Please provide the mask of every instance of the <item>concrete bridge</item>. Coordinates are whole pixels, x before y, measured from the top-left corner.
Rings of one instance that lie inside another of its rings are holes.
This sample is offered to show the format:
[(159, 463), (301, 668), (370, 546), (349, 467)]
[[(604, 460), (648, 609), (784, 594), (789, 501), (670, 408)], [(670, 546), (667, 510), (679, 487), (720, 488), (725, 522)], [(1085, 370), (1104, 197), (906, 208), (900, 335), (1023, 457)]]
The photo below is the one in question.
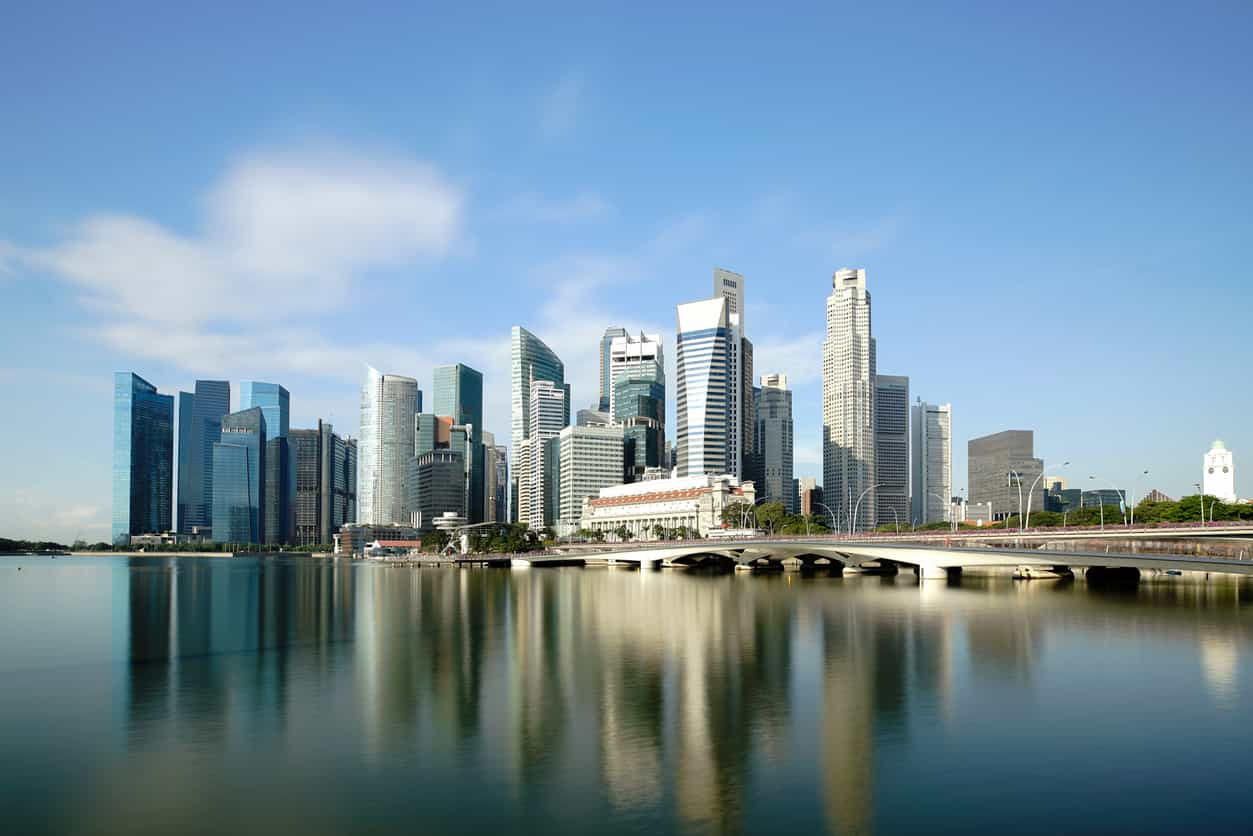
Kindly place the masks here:
[(642, 568), (683, 567), (712, 562), (733, 564), (737, 569), (760, 569), (838, 568), (845, 572), (892, 571), (899, 567), (915, 571), (922, 579), (941, 579), (967, 568), (1015, 568), (1025, 576), (1051, 577), (1075, 569), (1134, 569), (1142, 571), (1180, 571), (1253, 575), (1253, 560), (1157, 554), (1137, 554), (1029, 549), (999, 546), (947, 547), (936, 544), (841, 542), (824, 539), (775, 539), (663, 543), (580, 552), (586, 563), (637, 564)]

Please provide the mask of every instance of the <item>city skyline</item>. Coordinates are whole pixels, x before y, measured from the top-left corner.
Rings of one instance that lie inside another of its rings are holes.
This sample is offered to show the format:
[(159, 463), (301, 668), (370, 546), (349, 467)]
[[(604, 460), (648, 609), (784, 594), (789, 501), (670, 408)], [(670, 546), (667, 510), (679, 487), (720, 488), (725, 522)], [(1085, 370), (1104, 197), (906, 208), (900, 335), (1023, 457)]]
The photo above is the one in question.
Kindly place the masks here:
[[(450, 61), (449, 47), (361, 24), (374, 53), (396, 59), (390, 74), (354, 69), (336, 28), (298, 21), (283, 46), (294, 60), (280, 69), (244, 54), (209, 92), (213, 108), (185, 95), (219, 58), (203, 40), (165, 22), (125, 29), (107, 42), (85, 37), (82, 51), (34, 87), (8, 91), (25, 127), (0, 139), (0, 289), (5, 294), (2, 375), (41, 417), (0, 486), (0, 531), (32, 537), (107, 539), (110, 515), (109, 445), (89, 430), (109, 422), (109, 374), (131, 368), (165, 393), (192, 390), (197, 379), (238, 380), (280, 380), (292, 393), (292, 427), (310, 428), (321, 418), (352, 434), (364, 364), (429, 382), (433, 366), (464, 362), (485, 375), (485, 427), (507, 439), (508, 326), (523, 323), (565, 360), (575, 410), (596, 400), (597, 342), (608, 325), (663, 335), (668, 381), (674, 381), (673, 304), (703, 295), (710, 266), (723, 265), (747, 276), (755, 368), (788, 374), (795, 395), (797, 476), (820, 474), (818, 359), (825, 280), (838, 267), (865, 268), (873, 283), (880, 368), (905, 375), (924, 402), (953, 404), (953, 490), (966, 480), (965, 441), (1008, 428), (1032, 427), (1045, 463), (1069, 459), (1121, 483), (1148, 467), (1152, 486), (1176, 496), (1192, 490), (1200, 455), (1219, 437), (1239, 456), (1253, 448), (1253, 392), (1210, 384), (1228, 358), (1248, 357), (1247, 335), (1212, 323), (1212, 308), (1253, 309), (1253, 288), (1244, 276), (1250, 245), (1242, 153), (1228, 139), (1248, 134), (1250, 114), (1223, 104), (1247, 74), (1242, 19), (1161, 10), (1132, 36), (1109, 8), (1084, 14), (1021, 9), (968, 28), (938, 11), (920, 10), (918, 30), (887, 32), (871, 18), (831, 10), (785, 34), (680, 10), (672, 23), (735, 48), (754, 47), (766, 71), (708, 68), (674, 43), (657, 44), (657, 64), (638, 64), (646, 30), (625, 25), (594, 55), (570, 45), (597, 41), (603, 24), (581, 18), (536, 35), (527, 45), (494, 35), (474, 72), (442, 87), (413, 85)], [(64, 22), (27, 9), (2, 33), (5, 60), (28, 64), (49, 25), (84, 34), (105, 22), (93, 8)], [(924, 59), (936, 37), (964, 55), (997, 54), (995, 77)], [(710, 154), (709, 126), (738, 120), (746, 101), (760, 110), (752, 129), (723, 133)], [(1166, 68), (1155, 58), (1163, 47), (1201, 49), (1209, 60)], [(1193, 127), (1184, 134), (1160, 132), (1163, 115), (1175, 112)], [(472, 31), (460, 12), (435, 15), (453, 34)], [(837, 29), (849, 46), (836, 61), (821, 45)], [(333, 212), (313, 213), (294, 193), (332, 202)], [(1093, 360), (1128, 357), (1116, 375)], [(148, 132), (118, 131), (117, 125), (154, 123)], [(275, 83), (260, 89), (249, 80), (267, 72)], [(524, 77), (512, 68), (542, 53)], [(349, 185), (365, 202), (338, 201)], [(346, 112), (362, 88), (375, 94)], [(125, 93), (104, 101), (96, 85)], [(671, 396), (667, 441), (675, 438)]]

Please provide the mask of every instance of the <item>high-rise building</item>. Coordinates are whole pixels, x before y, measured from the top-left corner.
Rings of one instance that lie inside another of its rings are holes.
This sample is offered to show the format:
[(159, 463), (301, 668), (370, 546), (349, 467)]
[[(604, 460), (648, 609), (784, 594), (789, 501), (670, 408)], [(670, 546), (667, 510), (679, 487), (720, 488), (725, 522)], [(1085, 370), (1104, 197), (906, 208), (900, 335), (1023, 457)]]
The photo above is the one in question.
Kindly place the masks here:
[(173, 470), (174, 396), (159, 394), (155, 386), (131, 372), (119, 372), (114, 374), (114, 432), (112, 486), (112, 543), (126, 545), (131, 535), (165, 532), (172, 529), (173, 503)]
[(1043, 460), (1034, 457), (1034, 433), (1030, 430), (1010, 430), (970, 440), (968, 444), (968, 469), (969, 503), (974, 505), (990, 503), (994, 520), (1000, 520), (1019, 513), (1021, 496), (1021, 507), (1025, 512), (1030, 490), (1030, 508), (1044, 509), (1043, 487), (1037, 479), (1043, 472)]
[(747, 479), (752, 455), (755, 418), (752, 400), (754, 386), (752, 345), (745, 335), (745, 281), (743, 275), (716, 267), (713, 272), (714, 296), (726, 299), (727, 341), (727, 442), (726, 447), (727, 471), (743, 481)]
[(663, 346), (659, 335), (646, 335), (641, 333), (638, 338), (628, 335), (613, 338), (610, 351), (610, 411), (611, 423), (624, 427), (626, 434), (625, 478), (629, 481), (640, 478), (646, 469), (664, 466), (667, 451), (665, 437), (665, 379)]
[(909, 381), (908, 376), (875, 375), (875, 460), (878, 486), (875, 490), (878, 525), (910, 525), (910, 420)]
[(577, 411), (576, 416), (576, 426), (594, 426), (601, 427), (613, 425), (613, 420), (612, 415), (608, 412), (597, 409), (585, 408)]
[(483, 414), (483, 380), (481, 372), (462, 364), (437, 367), (434, 371), (434, 412), (438, 415), (451, 417), (455, 423), (469, 428), (470, 439), (466, 463), (468, 475), (467, 519), (470, 523), (484, 522), (485, 492), (486, 483)]
[(790, 514), (797, 513), (798, 500), (793, 477), (793, 454), (794, 450), (792, 396), (786, 375), (768, 374), (761, 377), (761, 386), (755, 394), (754, 408), (756, 415), (753, 457), (757, 496), (765, 497), (766, 501), (781, 502)]
[(261, 408), (253, 407), (228, 414), (221, 419), (221, 437), (214, 447), (213, 539), (218, 543), (266, 543), (264, 510), (265, 506), (267, 437), (265, 417)]
[(511, 474), (511, 519), (521, 520), (519, 498), (522, 443), (530, 434), (531, 381), (547, 381), (564, 391), (564, 418), (561, 427), (569, 425), (570, 390), (564, 379), (564, 364), (545, 343), (525, 328), (514, 326), (511, 332), (511, 393), (512, 445), (509, 467)]
[(597, 496), (600, 489), (623, 483), (623, 462), (624, 436), (622, 427), (575, 427), (565, 427), (559, 435), (558, 495), (559, 535), (571, 534), (579, 530), (585, 499)]
[(357, 449), (355, 440), (342, 438), (334, 432), (331, 424), (319, 421), (317, 429), (295, 429), (289, 431), (288, 444), (295, 471), (294, 532), (293, 542), (302, 546), (332, 543), (333, 534), (343, 525), (356, 520)]
[(530, 388), (530, 403), (527, 437), (523, 440), (524, 454), (518, 456), (522, 472), (515, 475), (519, 483), (518, 506), (518, 521), (527, 523), (532, 530), (539, 531), (555, 523), (557, 512), (557, 485), (558, 473), (555, 467), (558, 450), (556, 443), (561, 432), (568, 424), (567, 387), (555, 385), (548, 380), (534, 380)]
[(266, 502), (263, 510), (265, 543), (277, 544), (289, 542), (293, 538), (294, 515), (294, 469), (288, 446), (288, 438), (290, 419), (290, 395), (284, 387), (275, 383), (244, 381), (240, 385), (240, 409), (244, 410), (255, 407), (261, 409), (266, 423), (266, 451), (265, 460)]
[(417, 495), (417, 506), (414, 516), (414, 524), (420, 531), (432, 531), (436, 519), (449, 512), (461, 517), (466, 516), (465, 466), (465, 455), (463, 450), (449, 447), (427, 451), (417, 458), (416, 472), (418, 484)]
[(1234, 464), (1233, 455), (1222, 440), (1216, 440), (1203, 459), (1203, 495), (1215, 497), (1225, 503), (1233, 503), (1237, 501), (1234, 479)]
[(818, 515), (828, 524), (832, 523), (826, 510), (822, 505), (824, 501), (821, 487), (817, 483), (816, 477), (802, 477), (796, 480), (800, 513), (805, 516)]
[(679, 477), (705, 474), (720, 475), (731, 472), (727, 448), (730, 425), (728, 419), (728, 401), (738, 379), (731, 376), (728, 357), (730, 338), (727, 316), (727, 300), (720, 295), (714, 298), (677, 305), (677, 465)]
[(230, 411), (230, 387), (227, 381), (196, 380), (193, 393), (180, 392), (178, 396), (177, 479), (177, 529), (181, 534), (210, 528), (212, 524), (212, 467), (213, 445), (219, 440), (221, 418)]
[(874, 407), (876, 360), (871, 321), (871, 295), (867, 289), (865, 270), (839, 269), (832, 277), (833, 289), (826, 304), (826, 335), (823, 346), (823, 490), (826, 504), (833, 508), (840, 526), (850, 526), (858, 503), (857, 523), (860, 530), (876, 526), (877, 501), (873, 494), (876, 481)]
[(600, 341), (599, 352), (599, 397), (596, 409), (601, 412), (611, 412), (612, 378), (610, 373), (612, 344), (616, 338), (627, 336), (627, 332), (624, 328), (617, 326), (609, 326), (605, 331)]
[(481, 520), (485, 522), (495, 522), (500, 521), (497, 510), (498, 474), (497, 449), (494, 433), (483, 431), (482, 442), (484, 459), (483, 470), (483, 502)]
[(630, 404), (620, 408), (616, 404), (615, 389), (618, 382), (625, 379), (650, 381), (660, 383), (664, 390), (665, 378), (663, 345), (659, 334), (647, 335), (642, 333), (637, 337), (626, 334), (615, 337), (610, 344), (609, 369), (609, 406), (607, 411), (618, 421), (633, 414)]
[(416, 380), (408, 377), (381, 374), (371, 366), (368, 370), (362, 392), (360, 435), (358, 445), (357, 522), (377, 524), (409, 524), (412, 509), (407, 506), (407, 500), (412, 494), (409, 483), (414, 452), (415, 416), (421, 412), (421, 394)]
[(951, 404), (938, 405), (926, 403), (919, 398), (912, 408), (912, 429), (911, 467), (912, 473), (911, 522), (920, 525), (951, 520), (953, 490), (952, 485)]

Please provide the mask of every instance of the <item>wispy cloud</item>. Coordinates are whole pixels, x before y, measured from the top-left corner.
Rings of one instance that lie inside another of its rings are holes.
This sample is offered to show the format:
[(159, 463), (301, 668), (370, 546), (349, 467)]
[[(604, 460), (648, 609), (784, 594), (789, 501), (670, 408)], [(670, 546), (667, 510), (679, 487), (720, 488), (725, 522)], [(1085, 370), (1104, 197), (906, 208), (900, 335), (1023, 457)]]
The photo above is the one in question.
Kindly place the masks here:
[(598, 194), (590, 191), (581, 191), (568, 198), (552, 198), (533, 192), (526, 192), (505, 203), (490, 215), (495, 219), (515, 222), (553, 225), (572, 224), (597, 220), (609, 214), (613, 210), (608, 201)]
[(540, 99), (539, 110), (539, 128), (541, 136), (547, 140), (555, 140), (570, 134), (574, 129), (584, 94), (584, 82), (581, 74), (571, 71), (543, 93)]
[(782, 373), (787, 375), (791, 386), (811, 384), (821, 380), (823, 333), (813, 332), (787, 337), (770, 337), (754, 340), (754, 370), (757, 376), (768, 373)]

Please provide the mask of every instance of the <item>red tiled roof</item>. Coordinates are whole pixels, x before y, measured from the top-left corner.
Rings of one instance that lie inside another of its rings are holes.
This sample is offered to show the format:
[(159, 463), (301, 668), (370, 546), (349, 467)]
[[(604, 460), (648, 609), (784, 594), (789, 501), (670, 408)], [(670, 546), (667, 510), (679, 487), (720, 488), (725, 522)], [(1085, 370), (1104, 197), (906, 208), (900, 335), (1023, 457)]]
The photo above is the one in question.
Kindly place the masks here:
[(712, 488), (708, 487), (669, 491), (663, 491), (616, 497), (590, 499), (590, 505), (597, 507), (607, 507), (662, 502), (686, 499), (693, 499), (705, 494), (712, 492)]

